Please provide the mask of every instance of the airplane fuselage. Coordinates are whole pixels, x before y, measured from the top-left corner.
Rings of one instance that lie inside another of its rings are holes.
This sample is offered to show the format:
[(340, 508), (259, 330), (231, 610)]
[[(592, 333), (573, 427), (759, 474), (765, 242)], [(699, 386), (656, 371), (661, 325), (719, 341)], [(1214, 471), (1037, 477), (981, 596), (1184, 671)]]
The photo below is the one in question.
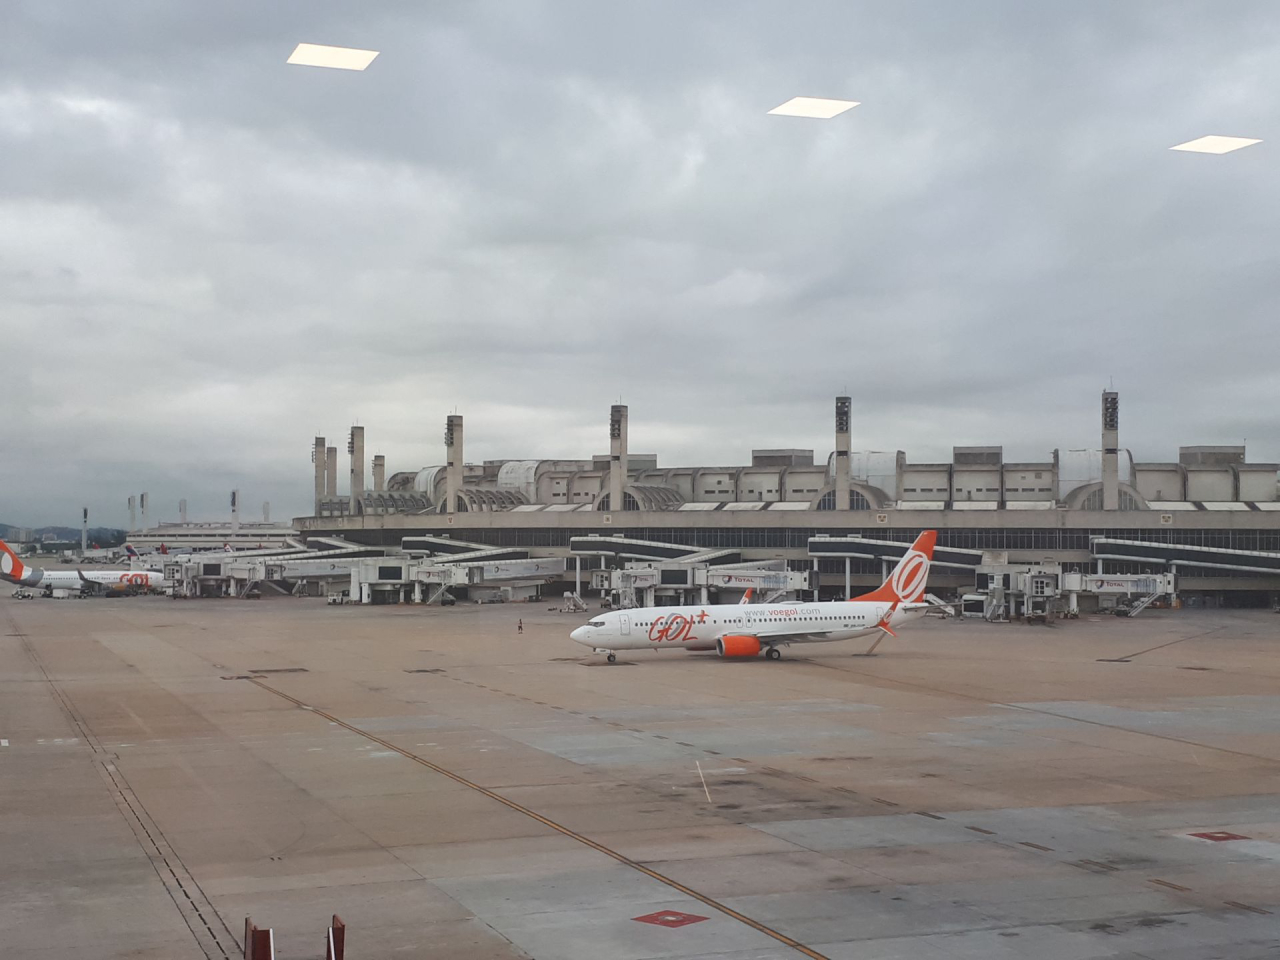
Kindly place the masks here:
[(85, 580), (105, 591), (118, 591), (160, 589), (163, 582), (163, 574), (154, 571), (132, 570), (83, 571), (83, 580), (80, 570), (60, 570), (54, 571), (27, 567), (22, 577), (5, 576), (4, 579), (19, 586), (41, 590), (65, 589), (78, 591), (86, 586)]
[(653, 607), (611, 611), (594, 618), (571, 633), (572, 640), (598, 650), (677, 649), (692, 651), (715, 651), (725, 636), (742, 635), (758, 637), (763, 648), (778, 643), (830, 642), (882, 634), (884, 626), (891, 629), (924, 615), (924, 605), (912, 604), (907, 608), (887, 602), (855, 601), (832, 602)]

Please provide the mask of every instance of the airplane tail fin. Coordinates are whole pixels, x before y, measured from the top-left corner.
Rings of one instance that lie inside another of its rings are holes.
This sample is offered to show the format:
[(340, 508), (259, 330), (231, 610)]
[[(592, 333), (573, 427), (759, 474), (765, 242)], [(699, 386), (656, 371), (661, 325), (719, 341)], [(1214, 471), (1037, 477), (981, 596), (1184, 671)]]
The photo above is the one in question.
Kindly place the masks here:
[(937, 530), (926, 530), (920, 534), (883, 584), (874, 591), (851, 599), (859, 601), (880, 601), (892, 604), (917, 602), (924, 595), (931, 561), (937, 537)]
[(124, 548), (127, 556), (134, 559), (140, 558), (136, 549), (130, 544), (126, 543)]
[(740, 600), (740, 604), (751, 604), (754, 592), (754, 588), (748, 588)]
[(7, 580), (20, 581), (25, 575), (27, 569), (19, 557), (4, 541), (0, 538), (0, 576)]

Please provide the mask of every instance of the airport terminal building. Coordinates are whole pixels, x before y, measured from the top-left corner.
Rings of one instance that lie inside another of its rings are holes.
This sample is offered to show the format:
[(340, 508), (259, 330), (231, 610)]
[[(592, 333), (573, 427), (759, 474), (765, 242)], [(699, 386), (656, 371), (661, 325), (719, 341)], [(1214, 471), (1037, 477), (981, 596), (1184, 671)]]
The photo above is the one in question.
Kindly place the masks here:
[[(577, 557), (582, 568), (698, 555), (719, 562), (769, 562), (812, 572), (813, 585), (826, 599), (853, 585), (877, 584), (884, 568), (921, 529), (937, 528), (939, 548), (953, 551), (954, 564), (937, 566), (930, 587), (959, 590), (972, 585), (977, 557), (986, 563), (1060, 563), (1063, 570), (1117, 574), (1178, 573), (1181, 594), (1208, 604), (1265, 605), (1280, 599), (1280, 511), (1276, 463), (1248, 463), (1244, 446), (1185, 446), (1168, 462), (1141, 462), (1119, 443), (1119, 396), (1111, 390), (1102, 394), (1099, 448), (1058, 451), (1042, 462), (1009, 462), (999, 446), (955, 447), (950, 462), (914, 463), (902, 452), (853, 451), (849, 397), (835, 398), (834, 451), (824, 462), (807, 449), (754, 450), (749, 465), (660, 467), (656, 456), (628, 451), (628, 409), (614, 405), (609, 417), (609, 454), (586, 460), (502, 460), (465, 463), (462, 416), (446, 419), (444, 464), (387, 476), (383, 456), (374, 457), (371, 488), (365, 483), (364, 427), (353, 428), (348, 444), (350, 484), (345, 494), (337, 492), (337, 450), (316, 437), (314, 449), (315, 514), (295, 521), (302, 535), (339, 537), (362, 544), (401, 548), (407, 537), (459, 542), (459, 549), (499, 548), (526, 557)], [(842, 537), (886, 544), (873, 549)]]

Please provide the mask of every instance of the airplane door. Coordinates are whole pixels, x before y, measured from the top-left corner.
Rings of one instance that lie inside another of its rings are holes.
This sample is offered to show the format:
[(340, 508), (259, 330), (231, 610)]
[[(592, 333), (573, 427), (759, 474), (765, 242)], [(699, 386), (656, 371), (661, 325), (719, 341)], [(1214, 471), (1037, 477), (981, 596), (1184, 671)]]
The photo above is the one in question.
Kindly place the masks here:
[(877, 606), (876, 611), (876, 624), (883, 622), (885, 613), (885, 608)]
[(630, 617), (626, 614), (620, 614), (620, 632), (621, 636), (629, 636), (630, 632)]

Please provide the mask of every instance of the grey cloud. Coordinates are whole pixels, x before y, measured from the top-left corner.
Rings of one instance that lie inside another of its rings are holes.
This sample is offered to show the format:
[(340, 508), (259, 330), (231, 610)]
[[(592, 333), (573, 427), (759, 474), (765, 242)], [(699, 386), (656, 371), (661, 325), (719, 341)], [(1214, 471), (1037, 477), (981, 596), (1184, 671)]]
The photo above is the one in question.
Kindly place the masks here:
[[(63, 521), (85, 500), (106, 523), (132, 491), (217, 514), (231, 485), (285, 513), (306, 511), (311, 432), (342, 446), (346, 426), (358, 417), (393, 471), (439, 461), (440, 421), (454, 407), (467, 415), (471, 458), (602, 453), (606, 407), (620, 396), (632, 406), (633, 448), (656, 451), (664, 462), (742, 462), (752, 445), (828, 447), (831, 396), (853, 394), (859, 447), (943, 458), (952, 444), (996, 442), (1018, 457), (1095, 444), (1097, 391), (1113, 376), (1124, 397), (1124, 441), (1145, 459), (1172, 458), (1179, 443), (1249, 441), (1254, 459), (1280, 459), (1273, 354), (1277, 271), (1276, 89), (1280, 89), (1280, 24), (1270, 3), (807, 3), (348, 3), (320, 0), (205, 5), (134, 0), (105, 7), (57, 2), (7, 4), (2, 28), (13, 41), (0, 73), (0, 342), (10, 389), (0, 426), (0, 520)], [(297, 40), (373, 47), (383, 53), (363, 75), (283, 65)], [(826, 125), (763, 115), (795, 93), (853, 97), (864, 105)], [(1212, 131), (1257, 136), (1269, 142), (1224, 159), (1168, 153), (1168, 145)]]

